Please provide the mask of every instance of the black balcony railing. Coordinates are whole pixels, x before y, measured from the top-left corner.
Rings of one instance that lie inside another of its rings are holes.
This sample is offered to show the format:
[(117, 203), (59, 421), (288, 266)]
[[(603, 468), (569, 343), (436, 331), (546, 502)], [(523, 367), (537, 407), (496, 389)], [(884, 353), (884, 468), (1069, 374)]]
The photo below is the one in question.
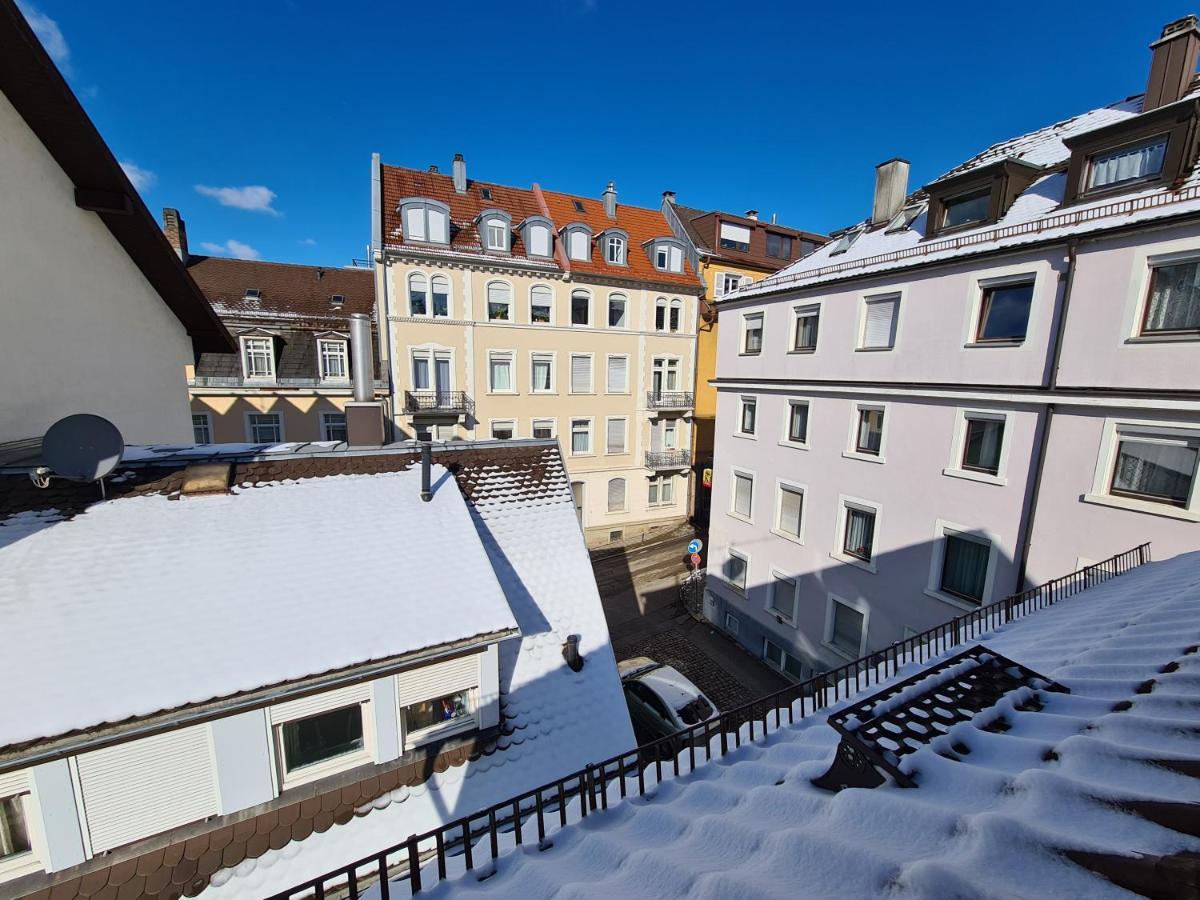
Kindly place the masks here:
[[(706, 763), (806, 717), (816, 715), (834, 703), (893, 677), (908, 662), (922, 663), (1013, 620), (1039, 610), (1151, 561), (1147, 543), (1085, 568), (962, 615), (861, 658), (819, 674), (690, 727), (458, 819), (272, 896), (270, 900), (327, 896), (327, 891), (341, 888), (349, 898), (358, 898), (370, 885), (378, 885), (377, 897), (390, 900), (390, 880), (407, 880), (412, 895), (421, 891), (427, 878), (446, 879), (448, 860), (461, 857), (466, 870), (488, 875), (500, 854), (500, 840), (520, 846), (536, 839), (540, 848), (548, 850), (547, 831), (598, 813), (631, 794), (643, 795), (662, 781), (664, 766), (669, 766), (676, 777)], [(478, 845), (487, 840), (486, 856)]]
[(452, 391), (422, 390), (422, 391), (405, 391), (405, 411), (409, 413), (428, 412), (452, 414), (466, 414), (472, 411), (473, 403), (466, 392)]
[(690, 464), (690, 452), (686, 450), (664, 450), (662, 451), (647, 451), (645, 457), (645, 467), (654, 470), (687, 468)]
[[(242, 376), (194, 376), (188, 380), (189, 387), (204, 388), (256, 388), (267, 389), (316, 388), (349, 390), (353, 387), (349, 377), (342, 379), (310, 377), (292, 377), (246, 378)], [(387, 381), (376, 379), (373, 383), (374, 390), (386, 390), (388, 385)]]
[(670, 391), (648, 391), (647, 396), (647, 409), (689, 409), (694, 407), (694, 394), (690, 392)]

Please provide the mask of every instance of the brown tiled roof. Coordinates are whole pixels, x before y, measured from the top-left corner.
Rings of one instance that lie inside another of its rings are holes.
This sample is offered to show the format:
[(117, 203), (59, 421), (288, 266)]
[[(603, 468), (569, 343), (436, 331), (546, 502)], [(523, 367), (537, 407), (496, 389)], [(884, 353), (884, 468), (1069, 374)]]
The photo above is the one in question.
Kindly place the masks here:
[[(318, 321), (332, 319), (345, 321), (351, 313), (372, 313), (374, 306), (374, 277), (372, 269), (335, 268), (201, 256), (190, 256), (188, 262), (188, 271), (208, 300), (224, 319), (243, 317), (283, 317)], [(341, 309), (331, 306), (331, 297), (336, 294), (346, 297)], [(260, 297), (254, 301), (245, 299), (246, 290), (252, 288), (260, 290)]]
[[(800, 241), (807, 241), (819, 246), (828, 240), (827, 236), (720, 211), (705, 211), (676, 206), (677, 211), (686, 228), (700, 249), (720, 259), (770, 271), (777, 271), (802, 257)], [(719, 240), (719, 225), (722, 221), (751, 228), (750, 250), (746, 252), (721, 248)], [(782, 259), (768, 255), (766, 251), (766, 238), (768, 231), (785, 235), (793, 238), (792, 256), (788, 259)]]

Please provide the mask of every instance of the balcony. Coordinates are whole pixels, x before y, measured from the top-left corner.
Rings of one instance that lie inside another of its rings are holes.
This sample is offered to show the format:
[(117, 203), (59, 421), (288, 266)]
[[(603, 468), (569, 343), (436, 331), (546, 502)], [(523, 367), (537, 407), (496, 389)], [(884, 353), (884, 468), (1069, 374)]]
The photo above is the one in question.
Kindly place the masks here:
[(655, 471), (679, 469), (687, 469), (690, 465), (690, 450), (677, 450), (647, 451), (645, 458), (645, 467)]
[[(194, 376), (188, 380), (188, 386), (195, 388), (220, 388), (285, 390), (292, 389), (303, 389), (352, 390), (352, 382), (348, 379), (322, 379), (314, 377), (297, 378), (293, 377), (258, 378), (246, 378), (242, 376)], [(377, 379), (372, 383), (376, 391), (386, 391), (388, 386), (387, 381)]]
[(647, 408), (653, 410), (688, 410), (694, 408), (694, 396), (693, 392), (668, 391), (648, 391), (647, 396)]
[(420, 391), (405, 391), (404, 412), (414, 417), (427, 418), (455, 417), (468, 415), (473, 412), (474, 404), (466, 392), (458, 391), (418, 390)]

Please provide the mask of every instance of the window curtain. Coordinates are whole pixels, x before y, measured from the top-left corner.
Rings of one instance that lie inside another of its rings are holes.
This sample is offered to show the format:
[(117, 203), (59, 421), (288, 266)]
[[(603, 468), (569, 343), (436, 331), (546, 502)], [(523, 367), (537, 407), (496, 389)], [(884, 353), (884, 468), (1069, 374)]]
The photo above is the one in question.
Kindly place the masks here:
[(741, 431), (745, 434), (754, 434), (755, 430), (755, 425), (756, 403), (752, 401), (743, 402)]
[(508, 391), (512, 389), (511, 376), (511, 361), (507, 359), (494, 359), (491, 361), (492, 377), (492, 389), (495, 391)]
[(1112, 488), (1117, 491), (1162, 498), (1179, 505), (1187, 504), (1196, 469), (1198, 449), (1184, 444), (1154, 443), (1135, 441), (1120, 441)]
[(857, 449), (863, 452), (878, 454), (881, 446), (882, 423), (883, 413), (877, 410), (861, 410), (860, 415), (858, 442)]
[(945, 542), (942, 582), (942, 587), (952, 593), (978, 602), (982, 600), (990, 550), (990, 545), (959, 537), (947, 536)]
[(549, 391), (551, 387), (551, 361), (543, 359), (535, 359), (533, 363), (533, 389), (536, 391)]
[(1092, 159), (1092, 186), (1097, 187), (1153, 175), (1161, 172), (1165, 154), (1166, 140), (1146, 146), (1136, 147), (1106, 156)]
[(449, 317), (449, 293), (450, 289), (449, 280), (442, 276), (435, 276), (432, 280), (432, 303), (434, 316)]
[(1145, 317), (1144, 331), (1175, 331), (1200, 329), (1200, 262), (1158, 267), (1154, 270), (1154, 286)]
[(0, 800), (0, 858), (30, 851), (31, 847), (25, 824), (20, 796), (12, 796)]
[(989, 420), (970, 420), (968, 426), (967, 443), (964, 461), (966, 466), (994, 473), (998, 472), (1004, 426), (1004, 422)]
[(586, 453), (589, 449), (589, 433), (587, 429), (573, 426), (572, 431), (572, 453)]
[(794, 441), (801, 442), (805, 442), (807, 438), (808, 406), (804, 404), (793, 404), (791, 407), (791, 418), (789, 432), (789, 438)]
[(847, 509), (845, 551), (851, 554), (865, 559), (869, 561), (872, 553), (874, 514), (855, 509)]

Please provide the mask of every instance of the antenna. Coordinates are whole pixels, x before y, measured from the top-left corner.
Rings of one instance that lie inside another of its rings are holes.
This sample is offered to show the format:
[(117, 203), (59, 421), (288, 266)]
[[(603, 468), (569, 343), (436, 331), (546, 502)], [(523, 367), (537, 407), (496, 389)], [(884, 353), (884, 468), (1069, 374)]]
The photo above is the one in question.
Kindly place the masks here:
[(89, 414), (75, 414), (59, 420), (46, 432), (42, 442), (42, 459), (52, 475), (80, 482), (95, 482), (110, 473), (120, 461), (124, 447), (124, 440), (116, 426), (100, 416)]

